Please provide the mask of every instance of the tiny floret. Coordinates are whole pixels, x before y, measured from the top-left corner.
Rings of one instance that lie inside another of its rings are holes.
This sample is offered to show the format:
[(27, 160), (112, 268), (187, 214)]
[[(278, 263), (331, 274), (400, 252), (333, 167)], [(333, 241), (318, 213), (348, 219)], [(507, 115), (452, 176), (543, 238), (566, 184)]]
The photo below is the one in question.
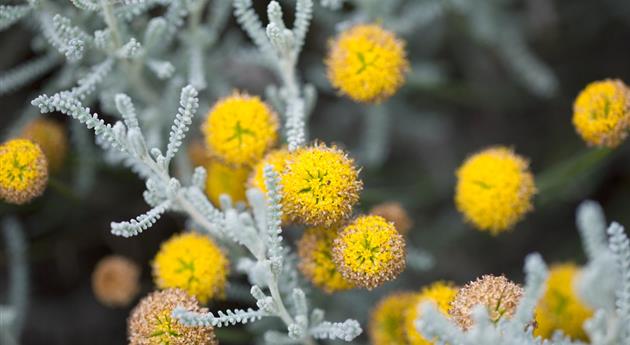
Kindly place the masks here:
[(322, 144), (316, 144), (315, 146), (302, 148), (294, 152), (281, 178), (283, 201), (283, 209), (293, 221), (315, 226), (331, 227), (348, 217), (351, 213), (353, 205), (358, 201), (362, 185), (353, 162), (340, 150), (335, 147), (328, 147)]
[(96, 266), (92, 274), (92, 290), (99, 302), (107, 306), (118, 307), (124, 307), (129, 305), (139, 292), (140, 288), (140, 267), (134, 262), (122, 256), (116, 255), (111, 255), (100, 260)]
[(493, 147), (482, 151), (468, 158), (456, 172), (457, 180), (455, 200), (456, 207), (464, 216), (465, 220), (471, 223), (479, 230), (488, 231), (494, 235), (510, 229), (529, 212), (533, 209), (532, 199), (536, 192), (534, 178), (529, 169), (527, 160), (505, 147)]
[(206, 183), (206, 193), (210, 200), (217, 206), (219, 206), (220, 195), (225, 194), (229, 195), (234, 202), (245, 201), (245, 193), (247, 180), (251, 170), (246, 166), (240, 167), (234, 167), (227, 165), (213, 159), (206, 167), (207, 172)]
[(369, 335), (372, 345), (408, 345), (405, 334), (404, 315), (403, 311), (409, 308), (413, 303), (415, 299), (415, 294), (408, 292), (400, 292), (391, 294), (380, 301), (371, 313), (369, 328)]
[(48, 162), (48, 167), (51, 174), (55, 173), (61, 169), (68, 151), (68, 143), (67, 134), (63, 126), (56, 121), (39, 117), (27, 124), (22, 131), (21, 137), (30, 140), (38, 145), (44, 153)]
[(350, 289), (354, 287), (352, 283), (343, 278), (332, 259), (332, 247), (334, 240), (338, 235), (336, 229), (332, 228), (324, 228), (314, 227), (306, 230), (297, 244), (299, 260), (299, 268), (303, 275), (314, 285), (322, 289), (328, 293)]
[(430, 302), (434, 303), (439, 311), (447, 317), (449, 308), (457, 293), (457, 288), (450, 282), (439, 281), (425, 287), (418, 293), (414, 296), (413, 300), (409, 302), (408, 307), (403, 310), (405, 335), (409, 345), (431, 345), (434, 343), (427, 339), (417, 330), (416, 321), (421, 318), (421, 305), (426, 302)]
[(630, 91), (626, 85), (620, 80), (614, 79), (608, 79), (601, 81), (593, 82), (580, 92), (574, 103), (573, 110), (573, 125), (578, 133), (588, 144), (593, 146), (614, 148), (620, 145), (627, 136), (630, 125)]
[(388, 201), (374, 206), (369, 213), (373, 215), (378, 215), (393, 223), (399, 233), (406, 235), (409, 231), (413, 225), (413, 221), (412, 221), (407, 212), (400, 202), (393, 201)]
[(341, 231), (333, 243), (333, 259), (344, 278), (359, 286), (371, 289), (397, 277), (405, 269), (405, 243), (403, 237), (396, 230), (392, 223), (379, 216), (368, 215), (359, 217)]
[(409, 64), (406, 57), (404, 43), (392, 33), (375, 24), (357, 25), (341, 33), (336, 39), (331, 42), (326, 60), (328, 78), (333, 86), (352, 99), (358, 102), (380, 102), (392, 96), (403, 85)]
[(48, 179), (48, 165), (47, 160), (43, 152), (38, 145), (29, 140), (23, 139), (14, 139), (5, 143), (0, 146), (0, 197), (8, 203), (17, 204), (24, 204), (39, 196), (44, 192)]
[(229, 267), (229, 262), (219, 247), (209, 237), (196, 233), (190, 232), (174, 236), (162, 245), (153, 262), (153, 275), (157, 287), (162, 289), (171, 288), (178, 288), (197, 298), (200, 302), (205, 304), (210, 299), (223, 296), (226, 284)]
[(189, 311), (203, 313), (207, 312), (206, 308), (201, 308), (197, 300), (178, 289), (168, 289), (166, 290), (153, 292), (141, 300), (139, 304), (133, 309), (128, 320), (128, 336), (130, 345), (218, 345), (213, 328), (209, 326), (185, 326), (172, 316), (172, 311), (177, 307), (182, 307)]
[(453, 319), (462, 329), (467, 330), (473, 325), (473, 320), (471, 314), (474, 307), (478, 305), (482, 305), (486, 307), (491, 320), (494, 324), (504, 317), (510, 318), (514, 314), (523, 294), (523, 289), (518, 285), (501, 276), (486, 275), (474, 281), (469, 283), (464, 287), (459, 290), (451, 304), (449, 313)]
[(584, 322), (592, 317), (593, 312), (579, 298), (574, 289), (574, 283), (580, 272), (579, 267), (574, 264), (565, 264), (555, 265), (551, 267), (546, 285), (545, 292), (539, 302), (535, 312), (536, 317), (537, 327), (534, 334), (548, 339), (558, 330), (575, 340), (587, 341), (588, 338), (583, 328)]
[(277, 141), (278, 122), (276, 114), (258, 97), (245, 94), (235, 93), (229, 97), (219, 100), (210, 111), (202, 129), (205, 135), (206, 144), (211, 154), (225, 163), (237, 166), (247, 165), (251, 166), (261, 159), (264, 155)]

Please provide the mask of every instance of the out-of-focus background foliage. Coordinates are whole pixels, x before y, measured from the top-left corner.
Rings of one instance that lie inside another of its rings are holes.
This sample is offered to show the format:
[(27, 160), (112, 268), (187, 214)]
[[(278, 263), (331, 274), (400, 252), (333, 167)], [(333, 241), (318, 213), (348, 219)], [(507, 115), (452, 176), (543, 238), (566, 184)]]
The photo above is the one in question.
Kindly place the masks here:
[[(530, 252), (541, 252), (547, 261), (582, 261), (581, 247), (573, 221), (576, 204), (587, 198), (599, 201), (610, 218), (630, 226), (630, 149), (627, 143), (596, 163), (589, 162), (588, 150), (571, 126), (572, 102), (578, 91), (591, 81), (614, 77), (630, 82), (630, 3), (622, 0), (477, 0), (468, 2), (478, 13), (443, 12), (436, 19), (414, 25), (400, 35), (405, 39), (412, 68), (407, 84), (396, 96), (377, 108), (357, 104), (334, 93), (326, 80), (323, 63), (328, 39), (335, 33), (335, 24), (354, 9), (350, 4), (337, 14), (318, 8), (299, 68), (304, 79), (317, 85), (321, 96), (310, 120), (310, 137), (343, 145), (366, 163), (365, 135), (362, 130), (371, 117), (386, 136), (382, 161), (369, 162), (361, 173), (365, 187), (360, 208), (366, 211), (379, 202), (394, 200), (402, 202), (414, 220), (408, 243), (433, 255), (435, 266), (427, 272), (410, 267), (397, 280), (373, 291), (339, 293), (330, 299), (314, 288), (311, 292), (315, 304), (337, 306), (330, 318), (355, 317), (365, 326), (368, 311), (382, 295), (394, 290), (414, 290), (435, 279), (449, 279), (461, 284), (485, 273), (502, 274), (521, 281), (523, 257)], [(169, 215), (140, 237), (125, 239), (110, 235), (110, 221), (127, 219), (147, 210), (141, 195), (144, 184), (125, 168), (112, 168), (95, 159), (99, 168), (93, 190), (82, 198), (72, 190), (72, 175), (64, 172), (53, 178), (44, 196), (27, 206), (19, 208), (0, 203), (0, 216), (16, 214), (23, 223), (29, 240), (30, 299), (23, 344), (121, 344), (126, 342), (126, 318), (130, 309), (111, 309), (99, 304), (91, 292), (90, 275), (99, 258), (112, 253), (122, 254), (143, 265), (142, 295), (152, 290), (150, 263), (161, 242), (183, 226), (183, 219)], [(511, 232), (494, 238), (463, 223), (453, 204), (454, 170), (471, 153), (496, 143), (510, 146), (529, 159), (539, 182), (548, 184), (537, 198), (535, 210)], [(261, 94), (272, 78), (269, 72), (248, 63), (246, 55), (220, 61), (228, 86)], [(0, 33), (0, 72), (31, 57), (30, 30), (24, 25)], [(547, 65), (552, 74), (539, 81), (537, 71), (514, 68), (509, 61), (523, 57), (517, 46), (501, 46), (492, 40), (516, 26), (529, 53)], [(0, 98), (0, 129), (8, 128), (19, 118), (43, 82)], [(224, 344), (253, 344), (245, 331), (234, 328), (217, 331)], [(0, 254), (0, 296), (5, 296), (7, 273), (4, 248)], [(232, 18), (224, 34), (249, 45)], [(402, 15), (383, 22), (384, 26), (409, 26)], [(290, 242), (299, 237), (299, 230), (288, 230), (286, 236)], [(235, 301), (215, 303), (218, 308), (234, 307)], [(79, 164), (71, 152), (67, 165)], [(260, 1), (261, 13), (267, 1)]]

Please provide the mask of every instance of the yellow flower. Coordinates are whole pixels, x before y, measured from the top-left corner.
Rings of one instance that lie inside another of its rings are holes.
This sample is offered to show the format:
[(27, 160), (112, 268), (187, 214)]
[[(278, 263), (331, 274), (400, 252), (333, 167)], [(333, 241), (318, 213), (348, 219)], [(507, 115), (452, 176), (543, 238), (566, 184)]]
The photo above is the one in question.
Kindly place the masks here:
[(449, 314), (457, 324), (465, 330), (469, 329), (473, 324), (473, 320), (471, 316), (472, 309), (478, 305), (482, 305), (487, 308), (491, 321), (496, 322), (505, 317), (510, 317), (514, 314), (523, 294), (523, 289), (518, 285), (501, 276), (485, 275), (473, 282), (469, 283), (458, 291), (451, 304)]
[(352, 211), (352, 207), (358, 200), (362, 184), (358, 177), (358, 172), (353, 163), (343, 152), (334, 146), (330, 148), (322, 144), (318, 144), (312, 147), (302, 148), (294, 152), (281, 179), (283, 199), (283, 209), (292, 220), (305, 223), (310, 225), (330, 227), (348, 217)]
[(533, 209), (531, 200), (536, 192), (533, 176), (529, 170), (527, 160), (516, 154), (511, 149), (504, 147), (493, 147), (482, 151), (468, 158), (456, 172), (457, 178), (455, 201), (458, 210), (463, 213), (465, 219), (480, 230), (489, 231), (494, 235), (512, 228), (525, 214)]
[(55, 121), (40, 117), (30, 122), (22, 131), (21, 137), (30, 140), (39, 145), (47, 159), (49, 171), (52, 173), (59, 171), (63, 164), (68, 150), (68, 144), (67, 133), (62, 125)]
[(225, 194), (229, 195), (234, 202), (245, 201), (246, 199), (245, 193), (246, 187), (245, 187), (247, 179), (250, 173), (250, 169), (246, 167), (234, 168), (224, 164), (213, 159), (206, 168), (207, 172), (206, 187), (206, 193), (211, 201), (218, 206), (220, 195)]
[(583, 323), (592, 317), (592, 311), (580, 301), (573, 288), (574, 281), (581, 271), (575, 264), (560, 264), (551, 267), (549, 276), (546, 285), (546, 290), (543, 296), (540, 300), (536, 309), (536, 313), (537, 328), (533, 334), (549, 339), (556, 330), (560, 330), (565, 334), (576, 340), (588, 341), (588, 337), (583, 329)]
[(168, 290), (154, 292), (145, 297), (132, 311), (128, 320), (128, 336), (130, 345), (219, 345), (212, 326), (185, 326), (171, 316), (172, 310), (179, 306), (191, 311), (203, 313), (208, 311), (204, 308), (201, 308), (195, 298), (187, 295), (184, 291), (177, 289), (166, 289)]
[(407, 213), (404, 207), (399, 202), (391, 201), (387, 201), (374, 206), (369, 213), (371, 214), (380, 216), (393, 223), (398, 232), (405, 236), (413, 225), (413, 222)]
[(344, 279), (336, 267), (332, 259), (332, 245), (334, 240), (337, 236), (337, 231), (333, 228), (322, 228), (316, 227), (307, 229), (302, 236), (297, 245), (299, 260), (299, 269), (305, 277), (315, 285), (321, 288), (328, 293), (350, 289), (355, 286), (351, 283)]
[(416, 320), (420, 319), (421, 315), (420, 308), (422, 304), (429, 301), (435, 303), (439, 311), (445, 315), (448, 315), (449, 308), (456, 295), (458, 290), (452, 283), (448, 282), (439, 281), (423, 288), (419, 293), (415, 295), (413, 300), (409, 303), (407, 308), (401, 309), (404, 319), (404, 328), (409, 345), (430, 345), (434, 343), (426, 338), (417, 330), (416, 324)]
[(396, 230), (393, 225), (380, 216), (360, 216), (342, 230), (334, 241), (333, 248), (333, 259), (342, 275), (347, 280), (359, 286), (371, 289), (397, 277), (405, 269), (405, 243), (403, 237)]
[(153, 262), (153, 274), (156, 285), (161, 289), (170, 288), (181, 288), (190, 295), (195, 297), (204, 304), (210, 299), (223, 296), (229, 267), (229, 262), (220, 249), (211, 239), (203, 235), (190, 232), (174, 236), (162, 245)]
[(267, 151), (276, 143), (278, 126), (276, 114), (258, 97), (235, 93), (229, 97), (219, 100), (210, 111), (202, 129), (205, 135), (207, 147), (213, 155), (228, 164), (239, 166), (246, 165), (252, 165), (262, 158)]
[(613, 148), (621, 144), (627, 136), (628, 129), (630, 128), (630, 92), (627, 86), (620, 80), (608, 80), (594, 82), (590, 84), (583, 90), (579, 94), (575, 101), (574, 106), (573, 123), (579, 135), (590, 145)]
[(0, 197), (7, 202), (14, 204), (22, 204), (30, 201), (44, 192), (48, 179), (47, 161), (45, 155), (37, 144), (25, 139), (15, 139), (7, 142), (0, 146), (0, 180)]
[(403, 293), (394, 293), (381, 300), (371, 313), (369, 328), (369, 335), (372, 345), (409, 345), (405, 335), (404, 311), (410, 307), (415, 300), (415, 294), (407, 292)]
[(261, 161), (259, 161), (254, 167), (252, 173), (249, 179), (249, 186), (260, 189), (263, 193), (267, 193), (264, 176), (264, 167), (269, 164), (280, 177), (284, 172), (287, 164), (292, 154), (285, 148), (270, 151)]
[(329, 51), (326, 61), (328, 78), (333, 86), (354, 100), (360, 102), (380, 102), (392, 96), (404, 83), (405, 74), (409, 67), (404, 47), (404, 43), (391, 32), (384, 30), (380, 25), (374, 24), (367, 25), (357, 25), (341, 33), (335, 40), (330, 43)]

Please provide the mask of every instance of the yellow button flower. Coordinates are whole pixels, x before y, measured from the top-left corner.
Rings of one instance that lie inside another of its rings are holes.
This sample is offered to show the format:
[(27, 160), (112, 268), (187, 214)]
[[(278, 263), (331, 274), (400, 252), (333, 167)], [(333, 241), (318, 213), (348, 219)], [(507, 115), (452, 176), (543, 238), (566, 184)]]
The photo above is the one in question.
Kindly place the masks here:
[(265, 185), (264, 168), (266, 165), (270, 165), (276, 173), (281, 177), (284, 172), (287, 164), (292, 154), (285, 148), (270, 151), (260, 162), (255, 165), (249, 180), (249, 186), (260, 189), (263, 193), (267, 194), (267, 189)]
[(456, 172), (457, 180), (455, 203), (458, 210), (463, 214), (465, 219), (480, 230), (489, 231), (494, 235), (510, 229), (523, 218), (525, 214), (533, 209), (531, 200), (535, 193), (536, 189), (533, 176), (529, 170), (527, 160), (516, 154), (511, 149), (504, 147), (493, 147), (482, 151), (468, 158)]
[(145, 297), (132, 311), (128, 320), (128, 336), (130, 345), (219, 345), (212, 326), (197, 326), (191, 327), (182, 325), (179, 321), (171, 316), (172, 310), (179, 306), (194, 312), (205, 313), (206, 309), (200, 307), (196, 299), (188, 295), (184, 291), (177, 289), (166, 289), (168, 290), (154, 292)]
[(220, 195), (225, 194), (229, 195), (234, 202), (245, 201), (246, 199), (245, 193), (247, 180), (251, 170), (247, 167), (234, 168), (224, 164), (213, 159), (206, 167), (207, 172), (206, 187), (206, 194), (213, 203), (218, 206)]
[(170, 288), (179, 288), (196, 297), (200, 302), (205, 304), (210, 299), (223, 296), (229, 268), (229, 262), (219, 247), (209, 237), (199, 234), (190, 232), (174, 236), (162, 245), (153, 262), (153, 274), (156, 285), (161, 289)]
[(471, 313), (474, 307), (478, 305), (482, 305), (486, 307), (490, 317), (493, 322), (498, 322), (501, 318), (510, 317), (514, 314), (523, 294), (523, 289), (518, 285), (501, 276), (485, 275), (475, 281), (469, 283), (458, 291), (451, 304), (449, 314), (457, 324), (465, 330), (469, 329), (473, 324)]
[(405, 243), (403, 237), (396, 230), (393, 225), (380, 216), (367, 215), (369, 216), (360, 216), (342, 230), (334, 241), (333, 248), (333, 259), (342, 275), (347, 280), (359, 286), (371, 289), (397, 277), (405, 269)]
[(409, 65), (406, 56), (404, 45), (393, 33), (383, 29), (380, 25), (371, 24), (369, 25), (357, 25), (343, 32), (331, 43), (326, 61), (328, 78), (333, 86), (354, 100), (360, 102), (380, 102), (392, 96), (404, 83), (405, 75)]
[(335, 228), (323, 228), (315, 227), (306, 230), (297, 244), (299, 263), (298, 267), (302, 273), (311, 283), (329, 293), (350, 289), (355, 286), (349, 281), (345, 280), (337, 269), (332, 259), (332, 247), (334, 239), (338, 236)]
[(235, 93), (229, 97), (219, 100), (210, 111), (202, 129), (205, 135), (206, 143), (211, 154), (228, 164), (239, 166), (246, 165), (252, 165), (262, 158), (267, 151), (276, 143), (278, 126), (276, 114), (258, 97)]
[(22, 204), (30, 201), (44, 192), (48, 179), (48, 170), (46, 157), (38, 145), (26, 139), (15, 139), (7, 142), (0, 146), (0, 197), (7, 202), (14, 204)]
[(371, 313), (370, 322), (368, 330), (370, 339), (372, 345), (408, 345), (405, 333), (404, 315), (403, 311), (409, 308), (415, 300), (415, 294), (407, 292), (403, 293), (395, 293), (388, 296), (381, 300)]
[(318, 144), (312, 147), (302, 148), (294, 153), (281, 179), (283, 198), (283, 209), (292, 220), (315, 226), (321, 226), (330, 227), (348, 217), (352, 210), (352, 206), (358, 201), (362, 183), (358, 177), (358, 172), (353, 163), (343, 152), (335, 147), (328, 147), (322, 144)]
[(582, 326), (586, 320), (590, 319), (593, 313), (589, 308), (580, 301), (573, 288), (575, 279), (580, 274), (580, 268), (573, 264), (560, 264), (551, 267), (546, 285), (546, 289), (543, 296), (540, 300), (535, 312), (537, 324), (534, 334), (541, 337), (549, 339), (556, 330), (560, 330), (566, 335), (576, 340), (588, 341), (588, 338)]
[(428, 302), (434, 302), (438, 310), (445, 315), (448, 315), (449, 308), (456, 295), (458, 290), (452, 283), (448, 282), (439, 281), (423, 288), (418, 294), (414, 295), (413, 300), (409, 303), (407, 308), (401, 310), (404, 317), (404, 326), (406, 338), (409, 345), (431, 345), (434, 343), (428, 340), (417, 330), (416, 321), (421, 318), (421, 312), (420, 308), (423, 303)]
[(580, 92), (574, 103), (573, 123), (579, 135), (590, 145), (613, 148), (621, 144), (626, 137), (630, 124), (630, 92), (627, 86), (621, 80), (608, 80), (593, 82)]
[(30, 122), (22, 131), (21, 137), (30, 140), (39, 145), (47, 159), (49, 171), (54, 173), (60, 170), (66, 157), (68, 150), (68, 143), (67, 134), (63, 126), (58, 122), (48, 119), (40, 117)]

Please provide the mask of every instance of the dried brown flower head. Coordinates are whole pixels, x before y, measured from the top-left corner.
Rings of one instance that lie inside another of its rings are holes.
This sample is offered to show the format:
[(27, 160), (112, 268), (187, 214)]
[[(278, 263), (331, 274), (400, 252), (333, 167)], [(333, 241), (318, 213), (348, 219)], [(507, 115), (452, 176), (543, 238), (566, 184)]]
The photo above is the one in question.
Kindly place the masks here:
[(393, 201), (388, 202), (384, 202), (376, 205), (371, 209), (369, 213), (371, 214), (380, 216), (393, 223), (399, 233), (405, 236), (413, 225), (413, 222), (406, 211), (401, 204), (401, 203)]
[(112, 255), (101, 259), (96, 266), (92, 274), (92, 288), (95, 295), (98, 300), (105, 305), (116, 307), (123, 307), (129, 305), (139, 291), (139, 285), (140, 269), (138, 265), (132, 261), (124, 257), (116, 255)]
[(492, 321), (496, 322), (503, 317), (512, 317), (523, 294), (523, 288), (502, 276), (485, 275), (476, 280), (467, 284), (464, 288), (460, 289), (452, 303), (449, 312), (453, 320), (461, 327), (465, 330), (469, 329), (473, 324), (471, 316), (472, 309), (477, 305), (484, 305), (487, 309)]

